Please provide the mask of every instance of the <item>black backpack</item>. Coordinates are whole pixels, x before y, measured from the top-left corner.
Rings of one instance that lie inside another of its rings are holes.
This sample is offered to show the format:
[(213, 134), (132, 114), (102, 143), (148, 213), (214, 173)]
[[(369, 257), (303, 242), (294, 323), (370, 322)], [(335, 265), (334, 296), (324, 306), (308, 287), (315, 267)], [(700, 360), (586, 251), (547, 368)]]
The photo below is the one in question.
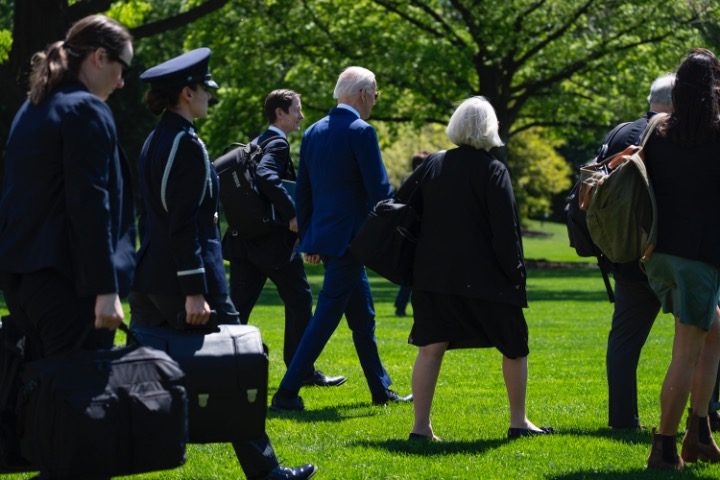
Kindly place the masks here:
[(213, 164), (218, 174), (220, 187), (220, 197), (227, 222), (237, 236), (243, 239), (253, 239), (267, 234), (273, 231), (280, 222), (272, 204), (268, 198), (261, 193), (257, 185), (256, 176), (257, 167), (263, 157), (263, 150), (268, 143), (283, 137), (273, 136), (258, 145), (253, 143), (245, 144), (233, 144), (228, 151), (214, 161)]

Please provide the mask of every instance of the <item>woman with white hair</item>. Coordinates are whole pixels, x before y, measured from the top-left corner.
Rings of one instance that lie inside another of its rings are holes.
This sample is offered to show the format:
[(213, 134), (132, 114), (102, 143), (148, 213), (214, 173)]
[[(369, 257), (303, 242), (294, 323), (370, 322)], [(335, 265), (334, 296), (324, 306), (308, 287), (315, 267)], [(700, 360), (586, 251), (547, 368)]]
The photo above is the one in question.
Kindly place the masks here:
[(446, 349), (495, 347), (504, 355), (502, 368), (510, 407), (510, 427), (507, 433), (508, 438), (553, 433), (552, 427), (536, 427), (526, 416), (525, 407), (527, 377), (528, 333), (522, 309), (527, 306), (526, 277), (517, 209), (507, 167), (488, 153), (493, 147), (503, 146), (498, 134), (498, 121), (493, 108), (484, 97), (473, 97), (464, 101), (452, 115), (445, 133), (458, 148), (433, 154), (411, 176), (398, 193), (398, 198), (414, 205), (421, 212), (421, 234), (415, 255), (412, 305), (415, 319), (408, 342), (419, 347), (412, 378), (415, 418), (410, 440), (437, 441), (430, 420), (430, 410), (442, 360)]

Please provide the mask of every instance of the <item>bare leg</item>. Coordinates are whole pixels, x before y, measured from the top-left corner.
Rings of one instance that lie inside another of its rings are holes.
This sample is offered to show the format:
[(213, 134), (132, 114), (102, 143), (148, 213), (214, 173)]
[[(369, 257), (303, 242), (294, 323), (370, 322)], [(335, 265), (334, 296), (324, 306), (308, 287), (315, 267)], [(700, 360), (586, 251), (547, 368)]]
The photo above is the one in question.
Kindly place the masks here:
[(434, 436), (430, 420), (430, 411), (437, 381), (444, 353), (448, 346), (448, 342), (442, 342), (419, 347), (418, 354), (414, 366), (412, 376), (412, 384), (414, 415), (414, 424), (412, 433), (431, 437)]
[(528, 365), (527, 356), (519, 358), (513, 359), (503, 356), (502, 369), (508, 397), (510, 412), (510, 428), (522, 428), (540, 431), (540, 429), (527, 419), (526, 412), (526, 395), (528, 372)]
[[(658, 433), (667, 436), (676, 435), (678, 428), (693, 382), (693, 372), (698, 362), (707, 335), (705, 331), (697, 327), (683, 324), (676, 317), (675, 326), (675, 332), (671, 362), (665, 377), (661, 392), (661, 414), (660, 425)], [(705, 406), (697, 405), (707, 413), (707, 403), (709, 394), (705, 398)], [(712, 376), (709, 381), (715, 382)]]
[(706, 337), (702, 348), (698, 362), (693, 374), (691, 392), (691, 406), (694, 413), (700, 417), (704, 417), (708, 415), (708, 407), (713, 391), (720, 359), (720, 323), (718, 316), (720, 309), (716, 309), (716, 316)]

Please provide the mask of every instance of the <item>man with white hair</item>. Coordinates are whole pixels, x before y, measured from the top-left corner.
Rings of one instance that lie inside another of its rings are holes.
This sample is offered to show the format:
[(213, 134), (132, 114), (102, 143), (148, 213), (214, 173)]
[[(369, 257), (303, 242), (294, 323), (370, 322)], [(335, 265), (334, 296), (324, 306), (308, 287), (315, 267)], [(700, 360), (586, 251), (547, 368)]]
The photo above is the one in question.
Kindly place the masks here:
[(277, 392), (273, 397), (271, 408), (279, 410), (304, 410), (304, 404), (298, 394), (302, 385), (303, 375), (319, 356), (344, 314), (352, 333), (354, 345), (375, 404), (412, 401), (412, 395), (402, 396), (390, 390), (391, 380), (380, 359), (375, 338), (375, 316), (370, 287), (364, 267), (347, 252), (348, 245), (363, 223), (374, 204), (391, 196), (392, 191), (382, 160), (375, 129), (367, 122), (379, 94), (374, 74), (365, 68), (354, 66), (345, 69), (339, 76), (334, 93), (338, 103), (326, 116), (307, 129), (302, 140), (296, 190), (296, 206), (300, 249), (309, 263), (323, 262), (325, 269), (324, 280), (314, 314), (303, 336)]
[[(648, 283), (647, 277), (640, 269), (637, 262), (619, 264), (612, 264), (611, 269), (615, 279), (615, 300), (611, 331), (608, 338), (606, 361), (609, 396), (609, 427), (616, 429), (640, 429), (637, 402), (637, 385), (636, 372), (641, 351), (660, 308), (660, 303)], [(607, 134), (602, 146), (606, 151), (598, 157), (607, 158), (633, 144), (637, 145), (650, 118), (657, 113), (672, 113), (672, 90), (675, 79), (674, 73), (658, 77), (653, 83), (648, 96), (649, 111), (643, 116), (633, 122), (620, 124)]]

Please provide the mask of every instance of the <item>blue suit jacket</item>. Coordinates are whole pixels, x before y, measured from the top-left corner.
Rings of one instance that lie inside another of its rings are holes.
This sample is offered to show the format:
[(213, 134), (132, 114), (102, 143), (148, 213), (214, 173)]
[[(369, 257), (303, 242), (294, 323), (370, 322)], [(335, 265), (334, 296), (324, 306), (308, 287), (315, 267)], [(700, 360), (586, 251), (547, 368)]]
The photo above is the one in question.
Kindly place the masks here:
[(308, 128), (304, 134), (301, 146), (296, 190), (299, 233), (301, 239), (300, 250), (307, 253), (335, 256), (343, 256), (351, 240), (362, 225), (374, 204), (391, 196), (392, 190), (383, 164), (375, 130), (372, 126), (347, 109), (335, 107), (328, 115)]
[(140, 182), (146, 215), (141, 230), (142, 245), (138, 254), (138, 264), (133, 289), (141, 293), (173, 295), (208, 294), (227, 294), (227, 288), (218, 227), (215, 217), (219, 204), (217, 175), (192, 124), (174, 112), (165, 112), (158, 125), (147, 139), (140, 158)]
[(119, 148), (113, 115), (108, 106), (78, 82), (61, 84), (38, 106), (26, 101), (18, 111), (11, 126), (6, 149), (5, 174), (0, 205), (0, 272), (29, 273), (48, 268), (57, 270), (73, 282), (78, 296), (87, 297), (105, 293), (127, 294), (134, 269), (134, 215), (129, 182), (123, 182), (124, 165)]

